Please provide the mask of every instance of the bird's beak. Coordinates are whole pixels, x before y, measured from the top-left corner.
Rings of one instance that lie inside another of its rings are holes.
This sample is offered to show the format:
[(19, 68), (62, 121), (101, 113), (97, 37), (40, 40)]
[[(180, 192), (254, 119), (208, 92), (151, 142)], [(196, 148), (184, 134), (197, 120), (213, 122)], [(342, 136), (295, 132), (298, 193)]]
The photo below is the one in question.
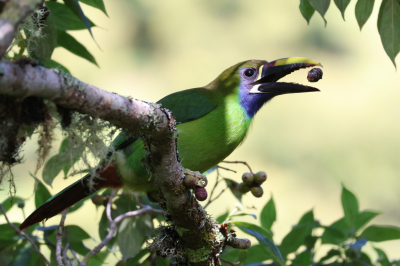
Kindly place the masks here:
[(269, 93), (277, 95), (291, 93), (311, 92), (315, 91), (319, 91), (319, 89), (313, 87), (300, 84), (296, 83), (278, 82), (277, 81), (287, 75), (293, 72), (302, 68), (317, 66), (322, 66), (321, 64), (315, 61), (306, 58), (297, 57), (287, 58), (280, 59), (263, 64), (259, 69), (259, 75), (256, 81), (252, 83), (253, 86), (249, 93)]

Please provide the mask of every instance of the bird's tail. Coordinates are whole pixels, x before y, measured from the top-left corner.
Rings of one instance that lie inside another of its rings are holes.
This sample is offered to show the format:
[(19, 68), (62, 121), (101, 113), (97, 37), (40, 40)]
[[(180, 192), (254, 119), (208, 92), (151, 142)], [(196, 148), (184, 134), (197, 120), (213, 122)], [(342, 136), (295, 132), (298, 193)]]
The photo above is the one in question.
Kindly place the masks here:
[(99, 178), (96, 178), (93, 183), (89, 174), (64, 189), (49, 199), (29, 216), (20, 226), (20, 230), (26, 229), (32, 225), (42, 221), (42, 220), (46, 219), (46, 220), (60, 213), (100, 189), (105, 188), (112, 188), (116, 189), (122, 187), (122, 182), (114, 166), (109, 165), (97, 171)]

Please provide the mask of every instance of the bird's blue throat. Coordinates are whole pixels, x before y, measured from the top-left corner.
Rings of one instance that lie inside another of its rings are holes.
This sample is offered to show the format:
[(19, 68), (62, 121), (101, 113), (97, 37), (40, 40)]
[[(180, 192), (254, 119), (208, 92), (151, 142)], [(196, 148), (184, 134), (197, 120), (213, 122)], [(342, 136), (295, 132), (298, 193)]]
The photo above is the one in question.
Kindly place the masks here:
[(249, 92), (252, 86), (249, 84), (243, 84), (243, 82), (240, 86), (239, 91), (240, 103), (242, 107), (246, 112), (248, 116), (248, 117), (253, 118), (254, 116), (260, 109), (265, 103), (272, 99), (275, 95), (268, 93), (260, 93), (254, 94)]

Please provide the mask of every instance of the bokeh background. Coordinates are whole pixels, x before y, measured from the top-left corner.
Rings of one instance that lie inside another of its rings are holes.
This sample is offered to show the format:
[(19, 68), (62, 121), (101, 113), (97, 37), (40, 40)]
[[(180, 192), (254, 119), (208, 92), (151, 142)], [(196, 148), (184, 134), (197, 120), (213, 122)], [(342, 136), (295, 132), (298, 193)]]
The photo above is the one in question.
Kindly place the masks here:
[[(109, 17), (97, 10), (83, 5), (86, 14), (97, 26), (93, 30), (97, 45), (86, 30), (71, 33), (88, 48), (96, 58), (99, 68), (61, 48), (56, 48), (53, 59), (65, 65), (75, 77), (109, 91), (148, 101), (155, 101), (173, 92), (207, 84), (226, 68), (240, 61), (251, 59), (273, 60), (284, 57), (299, 56), (310, 58), (323, 63), (324, 77), (316, 85), (322, 92), (279, 96), (266, 105), (256, 116), (251, 132), (244, 143), (227, 159), (247, 161), (255, 171), (265, 170), (269, 180), (263, 185), (265, 193), (260, 200), (246, 194), (243, 204), (245, 211), (257, 214), (273, 194), (277, 209), (277, 221), (273, 228), (278, 243), (306, 211), (314, 209), (315, 217), (323, 224), (328, 225), (343, 215), (340, 200), (341, 183), (358, 196), (360, 209), (371, 209), (383, 211), (374, 223), (400, 226), (400, 98), (400, 76), (382, 48), (376, 25), (379, 0), (375, 5), (374, 13), (360, 32), (354, 16), (355, 0), (348, 6), (345, 23), (337, 8), (332, 4), (326, 15), (328, 22), (327, 28), (319, 15), (315, 14), (308, 26), (298, 10), (299, 1), (180, 0), (172, 1), (140, 0), (105, 1)], [(33, 195), (33, 180), (27, 171), (34, 171), (36, 143), (34, 138), (24, 146), (25, 164), (14, 168), (18, 196), (28, 199), (26, 209), (27, 214), (34, 210)], [(67, 216), (67, 224), (79, 224), (98, 241), (98, 233), (91, 217), (100, 220), (100, 212), (89, 202), (78, 211)], [(235, 207), (236, 199), (227, 191), (219, 202), (211, 204), (208, 210), (216, 217)], [(400, 240), (375, 245), (386, 250), (391, 259), (400, 259)], [(77, 179), (71, 178), (65, 180), (59, 175), (50, 190), (53, 194)], [(285, 80), (306, 84), (307, 69), (289, 75)], [(240, 172), (236, 174), (225, 172), (224, 176), (240, 181), (241, 175), (247, 169), (240, 165), (228, 166)], [(22, 213), (15, 207), (11, 214), (11, 221), (22, 222)], [(0, 196), (1, 201), (7, 197), (9, 187), (4, 183)], [(61, 219), (57, 216), (47, 221), (46, 225), (58, 224)], [(109, 255), (108, 262), (114, 263), (119, 259)], [(93, 247), (96, 241), (88, 240), (87, 245)], [(56, 142), (52, 151), (59, 150)]]

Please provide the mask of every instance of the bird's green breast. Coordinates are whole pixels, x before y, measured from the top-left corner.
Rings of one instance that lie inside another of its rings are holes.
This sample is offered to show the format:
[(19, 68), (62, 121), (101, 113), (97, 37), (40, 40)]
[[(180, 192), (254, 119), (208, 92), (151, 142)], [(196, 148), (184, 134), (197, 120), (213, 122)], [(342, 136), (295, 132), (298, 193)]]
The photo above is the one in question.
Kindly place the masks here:
[[(183, 167), (195, 171), (204, 172), (213, 167), (233, 152), (244, 139), (250, 126), (251, 120), (240, 105), (237, 94), (232, 94), (224, 97), (224, 101), (221, 103), (212, 111), (198, 119), (183, 123), (177, 125), (178, 137), (177, 143), (179, 155)], [(148, 191), (154, 189), (153, 182), (149, 180), (149, 176), (142, 162), (146, 155), (142, 141), (139, 139), (122, 152), (118, 152), (116, 156), (117, 165), (125, 186), (136, 191)]]
[(204, 172), (213, 167), (233, 152), (236, 148), (244, 139), (250, 126), (251, 120), (246, 114), (243, 108), (240, 106), (237, 95), (232, 94), (225, 97), (223, 103), (218, 105), (216, 109), (204, 116), (200, 118), (177, 126), (178, 134), (178, 149), (181, 162), (183, 167), (196, 171)]

